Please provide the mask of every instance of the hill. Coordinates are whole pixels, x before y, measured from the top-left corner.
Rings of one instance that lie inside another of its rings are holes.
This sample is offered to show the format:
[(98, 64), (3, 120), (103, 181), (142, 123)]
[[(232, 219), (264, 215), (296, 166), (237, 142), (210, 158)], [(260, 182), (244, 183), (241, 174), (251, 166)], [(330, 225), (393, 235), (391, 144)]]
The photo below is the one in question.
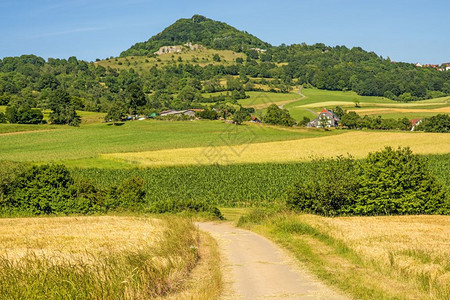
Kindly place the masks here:
[(161, 46), (170, 46), (181, 45), (187, 43), (197, 43), (212, 49), (221, 50), (226, 50), (241, 51), (252, 48), (261, 48), (265, 49), (271, 46), (271, 45), (248, 33), (237, 29), (225, 23), (212, 20), (200, 15), (195, 15), (189, 19), (180, 19), (160, 33), (150, 38), (149, 41), (137, 43), (127, 50), (121, 53), (120, 57), (131, 56), (143, 56), (152, 54), (158, 50)]

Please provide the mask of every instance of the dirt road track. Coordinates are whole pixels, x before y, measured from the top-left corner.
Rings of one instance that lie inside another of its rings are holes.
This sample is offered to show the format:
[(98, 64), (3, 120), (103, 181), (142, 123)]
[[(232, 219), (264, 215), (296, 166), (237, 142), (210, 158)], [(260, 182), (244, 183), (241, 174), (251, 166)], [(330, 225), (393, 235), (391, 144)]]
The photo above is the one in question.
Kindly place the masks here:
[(293, 260), (279, 247), (268, 239), (249, 231), (237, 228), (228, 223), (197, 223), (200, 229), (211, 234), (217, 240), (223, 259), (224, 266), (223, 271), (225, 285), (223, 299), (346, 299), (320, 282), (308, 273), (299, 269)]

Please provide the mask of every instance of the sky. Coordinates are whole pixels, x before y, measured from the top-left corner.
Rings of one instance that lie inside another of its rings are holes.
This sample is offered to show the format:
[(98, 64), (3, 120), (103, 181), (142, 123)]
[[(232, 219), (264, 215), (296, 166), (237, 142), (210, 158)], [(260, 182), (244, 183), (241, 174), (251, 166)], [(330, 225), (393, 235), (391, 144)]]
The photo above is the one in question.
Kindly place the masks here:
[(90, 61), (116, 56), (137, 42), (145, 41), (180, 18), (189, 18), (195, 14), (200, 14), (212, 19), (228, 23), (240, 30), (244, 30), (273, 45), (300, 43), (304, 42), (308, 44), (321, 43), (331, 46), (344, 45), (350, 48), (357, 46), (395, 61), (429, 63), (438, 64), (450, 61), (450, 0), (307, 0), (287, 0), (283, 1), (251, 0), (204, 1), (196, 0), (185, 1), (177, 0), (130, 0), (126, 1), (112, 0), (0, 0), (0, 58), (25, 54), (33, 54), (46, 58), (67, 58), (71, 56)]

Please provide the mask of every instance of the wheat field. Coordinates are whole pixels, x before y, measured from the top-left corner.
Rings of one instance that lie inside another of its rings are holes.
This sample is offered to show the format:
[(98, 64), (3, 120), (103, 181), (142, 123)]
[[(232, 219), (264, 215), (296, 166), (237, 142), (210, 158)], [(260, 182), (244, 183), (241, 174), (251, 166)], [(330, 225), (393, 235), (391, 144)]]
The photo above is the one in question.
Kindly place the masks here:
[[(155, 219), (142, 216), (92, 216), (90, 217), (49, 217), (0, 219), (0, 299), (145, 299), (169, 296), (181, 292), (185, 295), (193, 295), (191, 290), (201, 290), (207, 300), (211, 293), (216, 294), (220, 286), (220, 274), (216, 269), (213, 284), (208, 285), (189, 279), (199, 260), (200, 236), (198, 230), (190, 220), (173, 217)], [(203, 275), (208, 276), (213, 268), (208, 267)], [(210, 266), (211, 262), (203, 262), (206, 266)], [(210, 251), (208, 247), (200, 251)], [(214, 256), (210, 260), (218, 260)]]
[(409, 146), (415, 154), (442, 154), (450, 152), (450, 142), (447, 134), (443, 133), (380, 132), (352, 131), (337, 135), (287, 141), (260, 143), (229, 146), (218, 146), (172, 149), (154, 151), (106, 154), (101, 157), (139, 165), (147, 167), (158, 167), (188, 165), (207, 164), (257, 163), (266, 162), (287, 162), (304, 161), (319, 157), (332, 157), (349, 154), (357, 158), (365, 157), (370, 152), (381, 150), (385, 146), (397, 147), (402, 146)]

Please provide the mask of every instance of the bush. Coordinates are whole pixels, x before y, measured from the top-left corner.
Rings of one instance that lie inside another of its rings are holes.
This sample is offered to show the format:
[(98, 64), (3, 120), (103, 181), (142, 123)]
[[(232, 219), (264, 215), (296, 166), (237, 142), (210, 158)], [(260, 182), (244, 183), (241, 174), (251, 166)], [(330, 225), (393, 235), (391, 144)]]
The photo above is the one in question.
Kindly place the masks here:
[(303, 181), (298, 182), (288, 194), (287, 203), (288, 207), (306, 212), (329, 216), (345, 214), (349, 213), (349, 209), (355, 201), (358, 184), (357, 180), (358, 166), (357, 162), (351, 158), (338, 157), (338, 158), (329, 160), (321, 159), (313, 162), (313, 167), (307, 176), (303, 176)]
[(323, 160), (314, 162), (314, 167), (306, 180), (296, 183), (287, 198), (287, 205), (292, 209), (328, 216), (341, 215), (380, 215), (403, 214), (450, 214), (450, 205), (445, 189), (433, 175), (429, 172), (425, 161), (417, 155), (413, 155), (409, 148), (400, 148), (395, 150), (387, 146), (384, 150), (369, 154), (368, 159), (358, 162), (351, 158), (344, 158), (340, 157), (329, 161)]
[(2, 112), (0, 112), (0, 123), (6, 123), (7, 119), (6, 121), (6, 117), (4, 113)]
[(415, 156), (409, 148), (400, 148), (394, 151), (391, 147), (387, 147), (382, 151), (371, 153), (361, 166), (362, 166), (358, 192), (357, 201), (352, 209), (354, 214), (363, 215), (408, 214), (446, 214), (450, 213), (449, 201), (446, 197), (445, 189), (429, 171), (425, 160), (416, 155)]
[(67, 212), (67, 204), (71, 199), (75, 197), (75, 193), (71, 188), (74, 182), (68, 170), (62, 165), (44, 165), (40, 166), (33, 166), (18, 177), (14, 183), (14, 186), (10, 200), (10, 207), (36, 215), (43, 214), (49, 214), (61, 212)]
[(288, 110), (279, 108), (276, 104), (271, 104), (268, 108), (266, 113), (263, 118), (263, 121), (268, 124), (277, 125), (287, 126), (289, 127), (294, 126), (296, 122), (290, 115)]
[(433, 116), (429, 118), (426, 118), (423, 122), (423, 124), (419, 125), (419, 130), (423, 130), (426, 132), (433, 132), (450, 133), (450, 116), (445, 114), (438, 114), (440, 115)]
[(81, 179), (75, 181), (67, 168), (63, 165), (45, 165), (29, 167), (22, 164), (4, 162), (0, 171), (0, 212), (7, 215), (14, 214), (38, 215), (45, 214), (88, 214), (117, 209), (134, 209), (143, 204), (145, 195), (145, 185), (142, 179), (133, 177), (122, 182), (117, 186), (101, 189), (89, 180)]
[(39, 124), (43, 122), (43, 112), (39, 109), (30, 108), (29, 106), (23, 106), (17, 107), (13, 106), (9, 106), (6, 108), (6, 112), (5, 116), (7, 120), (11, 123), (28, 124)]
[(136, 177), (132, 177), (132, 178), (125, 180), (120, 184), (116, 187), (111, 187), (108, 193), (106, 207), (107, 209), (124, 208), (136, 208), (140, 206), (143, 202), (146, 194), (145, 189), (145, 182), (141, 179)]

